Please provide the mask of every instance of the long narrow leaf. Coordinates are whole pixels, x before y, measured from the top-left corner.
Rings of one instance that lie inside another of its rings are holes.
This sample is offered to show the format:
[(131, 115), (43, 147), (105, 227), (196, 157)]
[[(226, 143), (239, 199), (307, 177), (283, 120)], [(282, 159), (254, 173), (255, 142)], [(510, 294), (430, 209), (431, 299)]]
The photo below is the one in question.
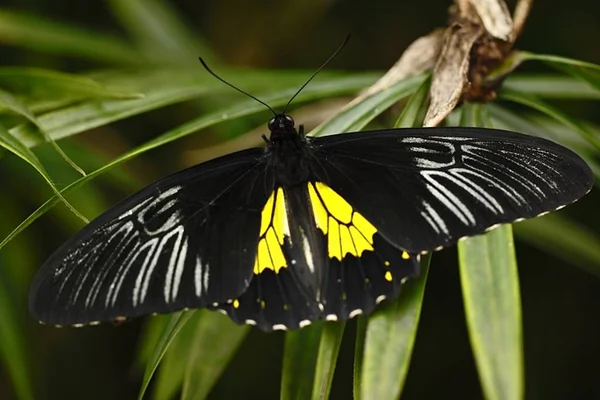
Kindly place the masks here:
[(121, 20), (123, 27), (130, 32), (148, 59), (152, 59), (156, 63), (196, 63), (196, 58), (189, 55), (202, 56), (206, 59), (212, 56), (207, 46), (200, 41), (198, 35), (191, 32), (182, 22), (184, 16), (177, 13), (173, 5), (166, 1), (160, 0), (112, 0), (108, 2), (115, 15)]
[(416, 337), (431, 255), (422, 257), (420, 275), (415, 281), (407, 282), (399, 298), (392, 301), (372, 316), (368, 321), (366, 333), (360, 387), (360, 396), (356, 399), (396, 399), (400, 396), (408, 371)]
[(318, 321), (307, 327), (286, 333), (284, 349), (281, 389), (280, 400), (303, 400), (311, 397), (315, 379), (315, 369), (324, 322)]
[(559, 213), (552, 213), (545, 216), (524, 221), (514, 225), (514, 230), (517, 237), (542, 250), (568, 263), (575, 265), (600, 278), (600, 237), (591, 230), (571, 220)]
[(356, 131), (361, 129), (392, 105), (415, 92), (426, 78), (425, 74), (408, 78), (397, 83), (386, 90), (378, 92), (365, 98), (360, 102), (344, 109), (333, 118), (318, 126), (309, 133), (313, 136), (322, 136), (351, 131)]
[[(129, 91), (144, 93), (144, 98), (126, 100), (88, 101), (44, 114), (38, 117), (39, 124), (52, 139), (57, 140), (100, 126), (151, 110), (206, 95), (232, 91), (213, 79), (199, 79), (197, 74), (183, 73), (176, 70), (169, 70), (145, 75), (137, 80), (129, 74), (112, 80), (114, 85), (121, 84)], [(372, 81), (372, 76), (361, 74), (339, 78), (332, 77), (314, 82), (302, 92), (301, 99), (306, 100), (327, 97), (351, 93), (361, 89)], [(272, 107), (283, 103), (292, 96), (297, 89), (298, 81), (298, 74), (286, 74), (290, 77), (281, 77), (277, 80), (281, 84), (262, 100), (274, 98), (286, 99), (277, 103), (273, 102)], [(10, 129), (10, 133), (30, 148), (40, 143), (39, 137), (30, 125), (24, 125)], [(263, 72), (240, 74), (242, 82), (250, 81), (249, 90), (260, 85), (264, 87), (269, 74)], [(220, 122), (235, 117), (228, 114), (228, 108), (222, 108)], [(254, 103), (252, 113), (264, 110), (264, 106)]]
[(30, 111), (26, 105), (22, 103), (10, 93), (0, 89), (0, 105), (21, 116), (28, 120), (33, 124), (37, 126), (41, 135), (46, 142), (50, 142), (55, 150), (60, 154), (63, 159), (82, 175), (86, 174), (77, 164), (73, 162), (46, 132), (40, 127), (40, 125), (32, 111)]
[(520, 74), (518, 75), (510, 75), (503, 84), (502, 87), (508, 89), (521, 91), (545, 99), (589, 99), (596, 100), (600, 98), (600, 92), (589, 84), (578, 79), (566, 76), (554, 74), (540, 75), (541, 74), (531, 75)]
[(11, 378), (15, 392), (21, 400), (32, 400), (35, 398), (26, 353), (26, 345), (23, 325), (15, 313), (15, 308), (14, 299), (9, 298), (9, 293), (15, 292), (6, 286), (9, 281), (5, 281), (0, 275), (0, 314), (2, 318), (0, 325), (0, 356), (7, 371)]
[(20, 46), (43, 52), (79, 57), (103, 62), (123, 64), (143, 64), (147, 61), (133, 48), (129, 46), (123, 41), (115, 37), (74, 27), (60, 22), (53, 22), (46, 18), (0, 9), (0, 35), (4, 43)]
[(225, 369), (250, 330), (248, 325), (242, 326), (236, 325), (228, 318), (218, 313), (212, 311), (202, 310), (197, 313), (202, 314), (195, 323), (194, 335), (189, 344), (183, 387), (182, 400), (204, 400)]
[[(155, 375), (155, 380), (153, 394), (154, 400), (166, 400), (173, 399), (176, 393), (181, 390), (189, 359), (196, 328), (196, 322), (203, 312), (199, 311), (195, 311), (187, 322), (173, 339), (161, 361), (158, 370)], [(156, 338), (148, 337), (149, 345), (152, 345), (152, 352), (157, 345), (160, 339), (160, 335)]]
[(52, 189), (54, 191), (56, 199), (61, 201), (76, 215), (85, 222), (88, 223), (87, 219), (76, 210), (63, 196), (59, 189), (54, 184), (52, 180), (39, 160), (33, 153), (33, 152), (10, 134), (4, 127), (0, 125), (0, 146), (13, 153), (31, 165), (44, 179)]
[(314, 373), (314, 379), (312, 391), (312, 400), (327, 400), (329, 397), (338, 355), (343, 336), (345, 325), (343, 322), (326, 322), (323, 327), (321, 335)]
[(581, 79), (594, 87), (596, 91), (600, 91), (600, 65), (578, 60), (568, 58), (554, 55), (538, 54), (521, 51), (516, 53), (513, 57), (518, 57), (521, 62), (531, 60), (542, 61), (559, 70)]
[(138, 399), (142, 400), (150, 382), (159, 364), (173, 339), (182, 328), (186, 324), (193, 313), (193, 311), (183, 311), (171, 315), (170, 320), (161, 335), (160, 340), (156, 347), (155, 347), (150, 360), (146, 366)]
[(470, 238), (459, 243), (458, 248), (462, 291), (469, 335), (484, 393), (487, 399), (522, 399), (524, 395), (524, 375), (521, 308), (517, 267), (511, 225), (504, 225), (485, 234)]

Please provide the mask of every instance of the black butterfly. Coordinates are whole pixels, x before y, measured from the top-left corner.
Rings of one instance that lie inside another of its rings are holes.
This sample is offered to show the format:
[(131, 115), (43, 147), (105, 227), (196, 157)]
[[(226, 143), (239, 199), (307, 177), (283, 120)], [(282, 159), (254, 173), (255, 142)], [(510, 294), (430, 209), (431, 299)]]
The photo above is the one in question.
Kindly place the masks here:
[(464, 237), (478, 234), (493, 226), (541, 215), (575, 201), (592, 189), (593, 179), (590, 169), (577, 154), (551, 141), (502, 130), (466, 128), (397, 129), (343, 134), (319, 138), (307, 138), (285, 111), (268, 122), (269, 136), (266, 147), (244, 150), (197, 165), (153, 183), (97, 218), (58, 249), (38, 271), (30, 291), (30, 312), (43, 323), (78, 326), (184, 309), (206, 307), (224, 312), (235, 322), (255, 325), (265, 331), (300, 328), (318, 319), (341, 320), (371, 313), (380, 301), (398, 296), (402, 283), (419, 274), (419, 254), (450, 245)]

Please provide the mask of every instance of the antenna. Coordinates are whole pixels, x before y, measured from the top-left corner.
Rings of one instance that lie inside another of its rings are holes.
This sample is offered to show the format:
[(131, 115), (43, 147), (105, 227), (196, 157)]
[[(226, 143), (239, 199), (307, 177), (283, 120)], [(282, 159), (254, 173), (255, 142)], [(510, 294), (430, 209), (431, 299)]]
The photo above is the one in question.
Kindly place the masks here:
[[(351, 36), (352, 35), (348, 34), (344, 41), (332, 55), (326, 60), (296, 92), (290, 99), (284, 108), (282, 114), (286, 113), (287, 109), (291, 103), (297, 96), (313, 79), (333, 58), (335, 58), (348, 42)], [(277, 117), (278, 114), (273, 108), (263, 101), (241, 89), (226, 81), (210, 69), (202, 57), (199, 57), (199, 60), (205, 69), (218, 80), (230, 87), (265, 106)]]
[(200, 57), (199, 56), (199, 60), (207, 71), (216, 78), (228, 86), (245, 95), (250, 98), (251, 98), (267, 107), (274, 115), (278, 114), (266, 103), (262, 101), (256, 97), (250, 94), (228, 82), (223, 79), (210, 69), (204, 60)]
[(295, 98), (312, 80), (331, 60), (336, 57), (339, 53), (345, 46), (348, 42), (350, 40), (351, 34), (348, 34), (344, 41), (332, 55), (315, 71), (312, 75), (298, 90), (290, 99), (283, 110), (282, 114), (286, 114), (285, 113), (288, 107)]

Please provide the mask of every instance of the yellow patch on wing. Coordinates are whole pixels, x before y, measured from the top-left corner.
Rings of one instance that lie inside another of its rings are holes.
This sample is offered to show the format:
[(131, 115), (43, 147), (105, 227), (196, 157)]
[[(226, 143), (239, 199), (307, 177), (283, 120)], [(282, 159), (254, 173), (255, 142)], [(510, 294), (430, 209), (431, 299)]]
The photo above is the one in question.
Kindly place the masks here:
[(359, 258), (364, 251), (374, 251), (373, 244), (373, 235), (378, 231), (369, 221), (356, 211), (352, 207), (345, 199), (325, 184), (321, 182), (308, 183), (308, 191), (316, 225), (327, 237), (328, 254), (330, 258), (336, 258), (341, 261), (348, 253)]
[(270, 269), (277, 273), (282, 268), (287, 268), (287, 261), (283, 252), (283, 245), (285, 236), (290, 236), (284, 194), (282, 188), (277, 188), (271, 195), (267, 201), (262, 211), (261, 218), (261, 224), (259, 233), (260, 237), (254, 267), (254, 274), (261, 274), (264, 270)]

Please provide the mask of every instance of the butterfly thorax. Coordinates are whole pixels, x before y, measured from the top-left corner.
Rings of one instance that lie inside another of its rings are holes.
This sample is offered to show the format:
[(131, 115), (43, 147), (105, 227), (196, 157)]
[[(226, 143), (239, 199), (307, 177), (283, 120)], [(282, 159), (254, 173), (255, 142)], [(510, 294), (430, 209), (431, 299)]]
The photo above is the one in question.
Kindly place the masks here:
[(310, 149), (301, 125), (299, 133), (295, 128), (293, 119), (285, 114), (280, 114), (273, 118), (269, 123), (269, 129), (271, 133), (268, 143), (268, 150), (271, 157), (270, 163), (276, 178), (276, 182), (280, 185), (286, 187), (292, 187), (307, 181), (309, 174), (309, 168), (308, 161), (310, 157)]

